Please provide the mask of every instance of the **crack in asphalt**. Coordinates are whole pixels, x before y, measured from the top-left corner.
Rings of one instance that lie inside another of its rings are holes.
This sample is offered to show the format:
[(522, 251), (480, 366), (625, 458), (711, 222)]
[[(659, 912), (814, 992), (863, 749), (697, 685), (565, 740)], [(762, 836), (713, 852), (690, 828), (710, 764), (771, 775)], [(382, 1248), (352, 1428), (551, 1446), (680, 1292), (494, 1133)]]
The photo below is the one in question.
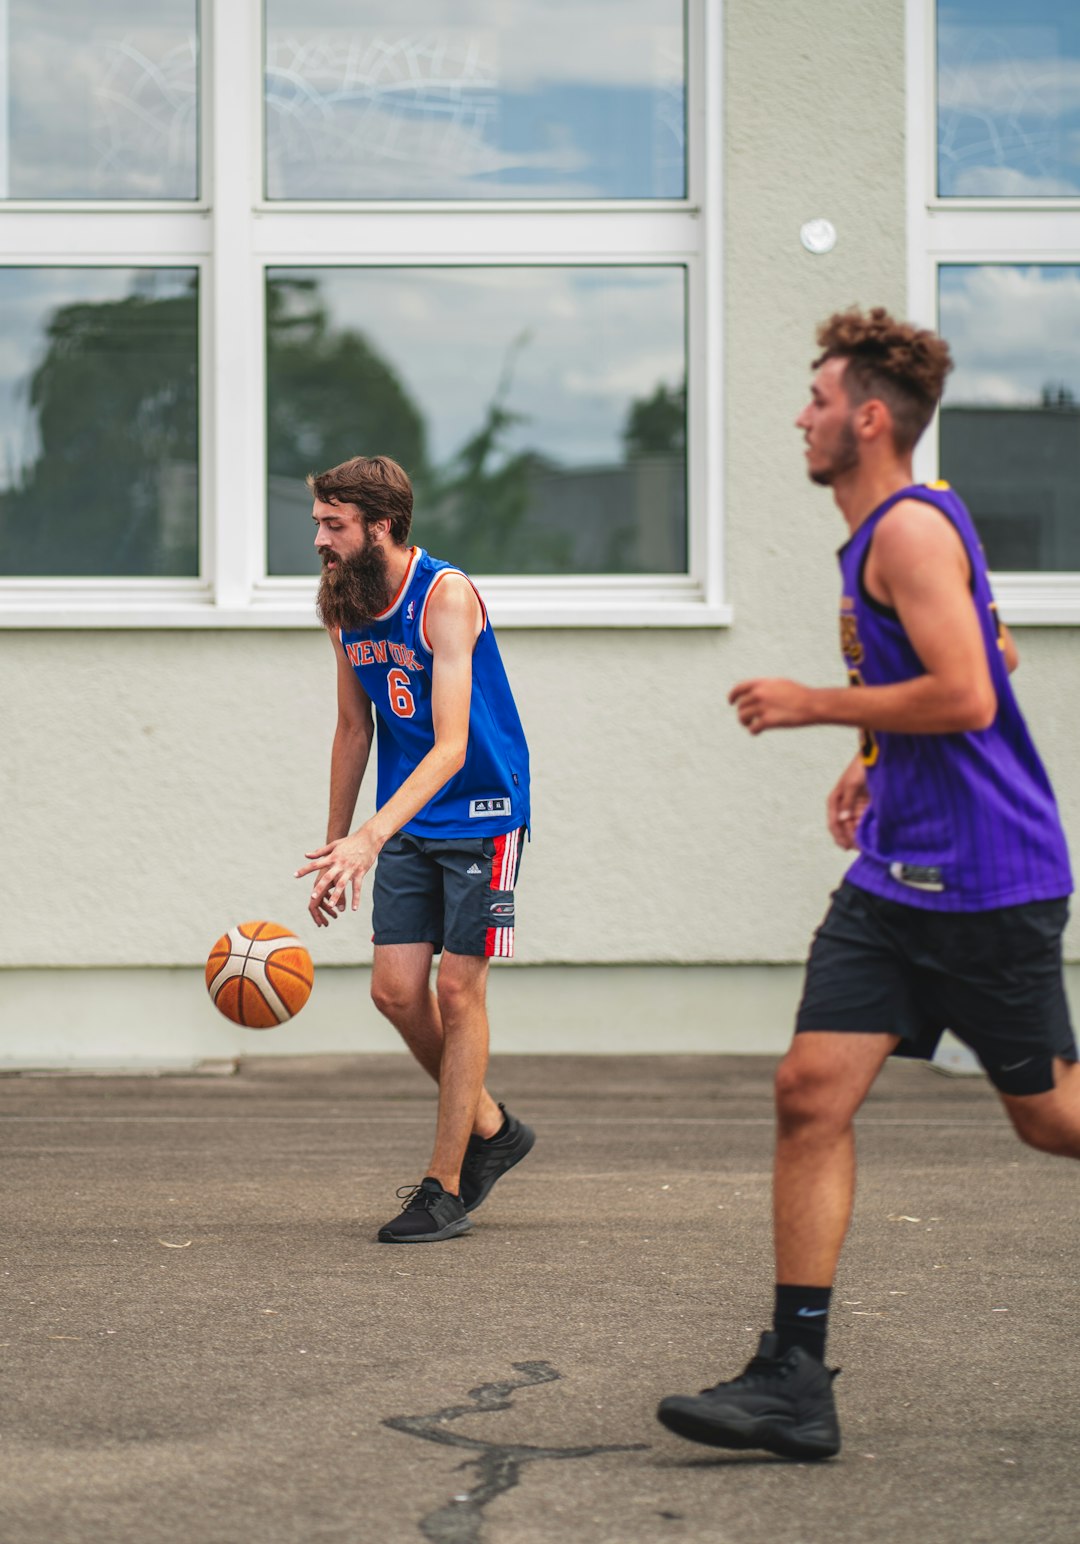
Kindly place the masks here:
[(480, 1544), (484, 1508), (495, 1498), (518, 1485), (524, 1465), (543, 1460), (561, 1460), (592, 1457), (599, 1454), (645, 1450), (648, 1443), (551, 1448), (522, 1444), (488, 1442), (448, 1429), (448, 1424), (466, 1415), (507, 1410), (514, 1406), (510, 1396), (515, 1391), (559, 1380), (563, 1376), (545, 1361), (512, 1362), (513, 1369), (524, 1376), (517, 1380), (484, 1384), (468, 1392), (469, 1404), (452, 1405), (426, 1415), (401, 1415), (383, 1419), (383, 1425), (424, 1440), (473, 1451), (478, 1456), (465, 1460), (458, 1468), (476, 1470), (479, 1479), (465, 1492), (421, 1518), (418, 1525), (422, 1536), (433, 1544)]

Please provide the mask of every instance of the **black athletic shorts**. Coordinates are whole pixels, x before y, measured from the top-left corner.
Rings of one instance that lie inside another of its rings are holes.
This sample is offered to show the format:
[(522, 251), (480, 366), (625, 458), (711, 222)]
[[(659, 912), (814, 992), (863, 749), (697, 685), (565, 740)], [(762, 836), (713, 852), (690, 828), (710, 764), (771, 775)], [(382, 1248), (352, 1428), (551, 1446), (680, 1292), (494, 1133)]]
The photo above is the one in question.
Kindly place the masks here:
[(436, 949), (463, 955), (506, 958), (514, 956), (515, 888), (525, 828), (504, 834), (460, 839), (431, 839), (398, 832), (380, 851), (373, 886), (373, 940), (376, 945), (430, 942)]
[(998, 1091), (1012, 1095), (1036, 1094), (1053, 1088), (1053, 1059), (1078, 1060), (1064, 989), (1061, 940), (1068, 913), (1067, 899), (1035, 902), (981, 912), (947, 913), (930, 911), (882, 899), (845, 881), (837, 891), (812, 944), (795, 1030), (885, 1033), (901, 1036), (898, 1054), (930, 1058), (946, 1028), (972, 1049)]

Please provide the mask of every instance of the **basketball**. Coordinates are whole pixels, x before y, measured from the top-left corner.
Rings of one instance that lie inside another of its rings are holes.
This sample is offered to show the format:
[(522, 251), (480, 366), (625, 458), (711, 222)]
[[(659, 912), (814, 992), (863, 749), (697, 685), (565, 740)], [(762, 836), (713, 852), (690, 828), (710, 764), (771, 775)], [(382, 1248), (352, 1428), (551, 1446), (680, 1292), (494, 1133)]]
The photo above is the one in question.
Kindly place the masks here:
[(232, 1022), (253, 1029), (267, 1029), (291, 1019), (304, 1006), (312, 990), (314, 970), (308, 951), (288, 929), (266, 920), (241, 923), (218, 938), (207, 959), (205, 975), (207, 988), (215, 1007)]

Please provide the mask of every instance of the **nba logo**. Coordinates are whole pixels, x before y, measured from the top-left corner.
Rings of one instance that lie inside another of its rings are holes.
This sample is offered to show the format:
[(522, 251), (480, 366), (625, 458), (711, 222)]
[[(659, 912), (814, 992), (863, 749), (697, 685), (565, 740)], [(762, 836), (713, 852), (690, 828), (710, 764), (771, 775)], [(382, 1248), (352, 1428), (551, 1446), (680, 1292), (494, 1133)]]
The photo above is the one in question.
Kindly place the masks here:
[(410, 600), (406, 609), (406, 620), (411, 621), (414, 619), (414, 610), (415, 602)]

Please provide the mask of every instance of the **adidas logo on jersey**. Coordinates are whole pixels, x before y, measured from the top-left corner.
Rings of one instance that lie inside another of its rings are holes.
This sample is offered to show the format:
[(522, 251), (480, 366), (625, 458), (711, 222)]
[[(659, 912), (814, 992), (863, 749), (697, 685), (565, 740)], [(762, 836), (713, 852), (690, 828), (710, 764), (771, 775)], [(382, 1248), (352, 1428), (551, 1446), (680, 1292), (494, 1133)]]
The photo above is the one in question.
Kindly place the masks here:
[(488, 798), (471, 800), (469, 806), (469, 818), (497, 816), (508, 816), (511, 812), (511, 802), (509, 798), (503, 797)]
[(475, 862), (465, 871), (469, 875), (481, 875), (482, 872), (479, 866)]

